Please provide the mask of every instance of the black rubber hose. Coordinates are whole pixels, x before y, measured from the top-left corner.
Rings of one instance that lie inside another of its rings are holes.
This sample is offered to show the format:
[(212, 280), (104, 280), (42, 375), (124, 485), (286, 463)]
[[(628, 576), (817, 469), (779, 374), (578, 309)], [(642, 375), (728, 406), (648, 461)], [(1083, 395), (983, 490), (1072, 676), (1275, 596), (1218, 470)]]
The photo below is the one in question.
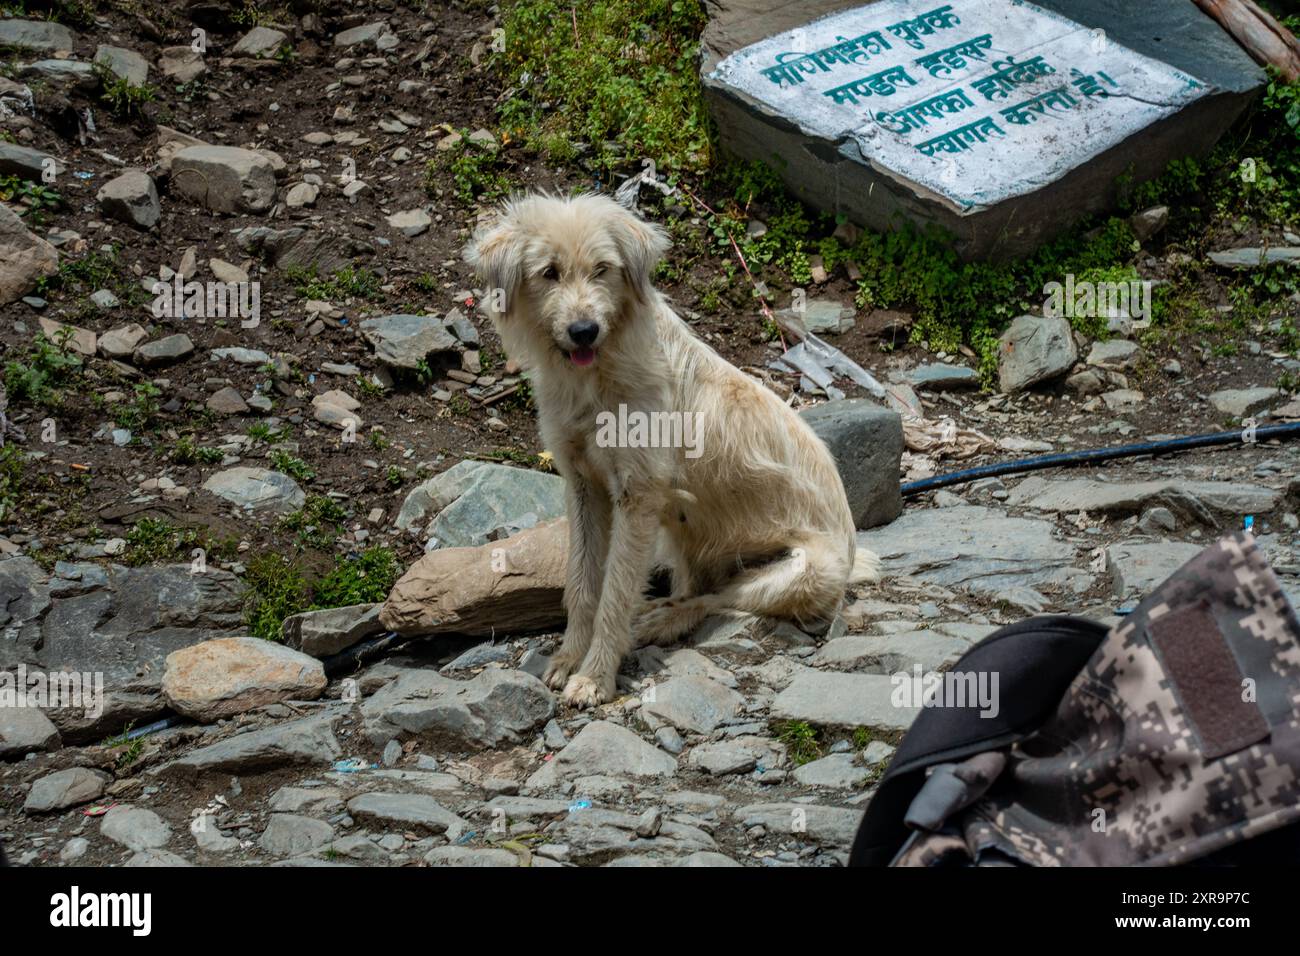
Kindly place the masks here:
[(1207, 434), (1107, 448), (1085, 450), (1047, 455), (973, 468), (903, 484), (900, 490), (904, 498), (941, 488), (966, 483), (983, 478), (1022, 473), (1052, 468), (1082, 465), (1123, 458), (1162, 454), (1218, 445), (1245, 445), (1273, 439), (1284, 440), (1300, 438), (1300, 422), (1254, 428), (1252, 442), (1244, 440), (1245, 430)]

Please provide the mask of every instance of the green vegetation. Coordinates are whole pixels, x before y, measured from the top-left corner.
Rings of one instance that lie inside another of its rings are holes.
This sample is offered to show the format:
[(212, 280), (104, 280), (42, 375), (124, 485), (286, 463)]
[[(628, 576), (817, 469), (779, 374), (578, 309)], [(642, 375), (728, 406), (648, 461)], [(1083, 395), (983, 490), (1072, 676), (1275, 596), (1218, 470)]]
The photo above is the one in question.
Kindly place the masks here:
[(822, 748), (820, 740), (820, 732), (805, 721), (779, 721), (771, 725), (775, 738), (786, 746), (788, 755), (795, 766), (800, 766), (822, 756)]
[(203, 464), (215, 464), (221, 462), (224, 458), (224, 453), (218, 448), (199, 446), (192, 435), (185, 435), (178, 439), (173, 446), (170, 457), (173, 462), (180, 465)]
[(347, 514), (344, 508), (328, 496), (309, 495), (302, 508), (281, 518), (277, 525), (279, 529), (296, 535), (300, 547), (310, 547), (324, 549), (332, 547), (342, 530), (341, 525)]
[(707, 170), (712, 160), (711, 129), (697, 75), (696, 52), (706, 17), (702, 0), (600, 0), (574, 5), (556, 0), (518, 0), (503, 8), (503, 34), (494, 58), (515, 93), (501, 106), (501, 123), (508, 136), (546, 153), (554, 163), (571, 162), (576, 154), (575, 140), (588, 144), (597, 167), (606, 171), (649, 156), (664, 172)]
[(286, 280), (294, 285), (295, 293), (303, 299), (326, 301), (336, 301), (354, 297), (369, 300), (378, 299), (382, 293), (380, 277), (368, 270), (351, 266), (347, 266), (326, 277), (319, 276), (314, 266), (309, 268), (295, 267), (286, 268), (283, 272)]
[(437, 184), (437, 174), (444, 171), (450, 174), (455, 185), (455, 194), (460, 201), (468, 205), (476, 201), (489, 202), (504, 196), (509, 188), (509, 181), (502, 171), (502, 163), (498, 148), (472, 141), (467, 130), (459, 130), (460, 139), (452, 147), (440, 151), (427, 163), (425, 183), (427, 192), (433, 193)]
[(45, 213), (56, 209), (62, 202), (62, 196), (52, 187), (26, 180), (16, 175), (0, 177), (0, 199), (7, 203), (15, 203), (21, 206), (20, 212), (32, 226), (40, 226), (44, 221)]
[(300, 481), (311, 481), (315, 476), (315, 471), (302, 459), (292, 455), (285, 451), (276, 449), (270, 452), (268, 458), (272, 468)]
[(210, 557), (232, 558), (237, 552), (237, 544), (234, 540), (216, 541), (203, 529), (177, 527), (164, 520), (146, 517), (139, 519), (126, 534), (126, 549), (122, 560), (130, 567), (175, 561), (189, 561), (195, 548), (201, 549)]
[(113, 411), (114, 422), (120, 427), (136, 433), (152, 428), (160, 408), (158, 400), (161, 394), (161, 390), (148, 381), (134, 385), (132, 398), (116, 406)]
[(17, 506), (18, 494), (22, 486), (24, 459), (21, 451), (15, 443), (7, 442), (0, 450), (0, 522), (7, 521)]
[(128, 120), (142, 116), (144, 105), (156, 99), (156, 91), (149, 85), (135, 85), (124, 77), (119, 77), (102, 64), (96, 63), (93, 70), (101, 81), (100, 100), (106, 104), (109, 111), (119, 118)]
[(332, 608), (384, 600), (399, 574), (399, 564), (395, 555), (385, 547), (371, 547), (354, 558), (343, 559), (312, 585), (298, 564), (278, 554), (263, 554), (250, 563), (246, 577), (251, 592), (244, 616), (252, 635), (270, 640), (280, 640), (283, 621), (291, 615), (308, 610)]
[(9, 360), (4, 366), (3, 377), (5, 388), (11, 402), (28, 402), (56, 409), (62, 402), (62, 388), (72, 382), (80, 375), (83, 365), (81, 358), (70, 349), (74, 330), (65, 327), (59, 330), (52, 341), (39, 332), (25, 356)]

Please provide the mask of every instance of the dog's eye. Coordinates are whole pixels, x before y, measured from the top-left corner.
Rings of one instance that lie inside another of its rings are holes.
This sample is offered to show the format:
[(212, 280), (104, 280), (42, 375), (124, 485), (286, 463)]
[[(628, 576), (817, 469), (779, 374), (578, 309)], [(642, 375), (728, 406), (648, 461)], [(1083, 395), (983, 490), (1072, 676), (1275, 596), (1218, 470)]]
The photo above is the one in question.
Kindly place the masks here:
[(558, 269), (553, 265), (546, 268), (542, 274), (543, 278), (549, 281), (556, 281), (559, 277)]
[(597, 266), (592, 275), (592, 278), (600, 278), (607, 270), (609, 265), (602, 263)]

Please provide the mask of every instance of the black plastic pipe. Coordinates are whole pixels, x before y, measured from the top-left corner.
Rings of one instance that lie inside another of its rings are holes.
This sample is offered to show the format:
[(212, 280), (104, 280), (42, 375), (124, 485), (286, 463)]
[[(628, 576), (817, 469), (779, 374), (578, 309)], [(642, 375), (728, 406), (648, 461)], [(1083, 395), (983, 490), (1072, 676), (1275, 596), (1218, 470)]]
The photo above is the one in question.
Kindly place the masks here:
[(941, 488), (966, 483), (983, 478), (1023, 473), (1051, 468), (1076, 466), (1123, 458), (1164, 454), (1211, 446), (1246, 445), (1274, 439), (1283, 440), (1300, 438), (1300, 421), (1286, 424), (1258, 427), (1251, 431), (1245, 429), (1099, 449), (1093, 449), (1047, 455), (973, 468), (903, 484), (900, 490), (904, 498)]

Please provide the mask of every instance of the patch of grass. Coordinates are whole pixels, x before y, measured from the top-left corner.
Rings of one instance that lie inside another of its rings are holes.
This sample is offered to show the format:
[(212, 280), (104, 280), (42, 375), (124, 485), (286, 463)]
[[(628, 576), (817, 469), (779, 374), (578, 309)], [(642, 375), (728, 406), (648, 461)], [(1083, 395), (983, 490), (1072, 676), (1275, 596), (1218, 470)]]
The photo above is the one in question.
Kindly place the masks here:
[(278, 529), (297, 535), (299, 546), (323, 549), (332, 547), (341, 530), (339, 526), (346, 518), (346, 510), (331, 498), (323, 495), (309, 495), (302, 508), (281, 518), (278, 523)]
[(712, 161), (711, 124), (705, 109), (696, 64), (698, 40), (707, 18), (702, 0), (597, 0), (575, 5), (557, 0), (516, 0), (502, 8), (503, 45), (494, 57), (515, 93), (500, 106), (501, 125), (513, 139), (522, 139), (554, 156), (572, 155), (575, 141), (589, 144), (596, 167), (608, 170), (646, 156), (664, 171), (704, 171)]
[(114, 422), (120, 427), (136, 433), (147, 430), (153, 427), (160, 408), (158, 399), (162, 392), (151, 383), (143, 382), (134, 385), (132, 398), (115, 406), (113, 413)]
[(282, 450), (273, 450), (268, 454), (268, 459), (273, 469), (281, 472), (299, 481), (311, 481), (315, 476), (315, 472), (305, 461)]
[(246, 435), (256, 443), (266, 443), (283, 438), (285, 433), (283, 429), (277, 430), (266, 424), (261, 422), (257, 422), (247, 428)]
[(220, 463), (224, 458), (224, 452), (217, 448), (199, 446), (192, 435), (185, 435), (178, 439), (173, 446), (169, 456), (174, 463), (181, 465), (188, 465), (200, 463), (207, 464), (213, 464)]
[(280, 641), (282, 623), (288, 617), (306, 610), (310, 607), (310, 590), (298, 565), (280, 554), (268, 553), (254, 558), (248, 566), (245, 578), (250, 590), (245, 609), (245, 621), (252, 636), (273, 641)]
[(96, 63), (93, 71), (99, 76), (101, 85), (100, 99), (112, 114), (122, 119), (133, 119), (142, 116), (144, 105), (156, 99), (156, 90), (148, 85), (135, 85), (125, 78), (116, 75), (104, 65)]
[(80, 376), (83, 366), (82, 360), (70, 347), (74, 332), (68, 327), (56, 332), (53, 340), (38, 332), (25, 356), (9, 360), (4, 366), (3, 376), (6, 392), (12, 402), (27, 402), (56, 409), (62, 402), (62, 389)]
[(504, 196), (511, 186), (503, 172), (501, 151), (469, 140), (467, 130), (460, 130), (461, 139), (453, 147), (438, 152), (427, 164), (425, 179), (426, 192), (434, 193), (437, 183), (437, 174), (445, 171), (452, 176), (457, 198), (467, 205), (477, 202), (490, 202)]
[(49, 186), (23, 179), (16, 175), (0, 177), (0, 200), (21, 205), (21, 213), (34, 227), (43, 224), (46, 213), (57, 209), (63, 202), (62, 197), (55, 189)]
[(18, 446), (8, 441), (0, 450), (0, 522), (6, 521), (16, 508), (20, 491), (23, 483), (24, 457)]
[(291, 267), (284, 270), (285, 279), (293, 284), (297, 295), (305, 299), (325, 301), (336, 301), (354, 297), (369, 300), (377, 299), (382, 294), (380, 277), (364, 268), (347, 266), (328, 276), (319, 276), (314, 266), (309, 268)]
[(788, 754), (795, 766), (803, 765), (822, 756), (822, 749), (820, 741), (820, 733), (817, 729), (805, 722), (792, 720), (773, 723), (772, 728), (775, 738), (786, 746)]
[(392, 551), (384, 547), (374, 546), (363, 551), (357, 558), (341, 562), (315, 585), (314, 592), (314, 606), (318, 608), (330, 608), (383, 601), (387, 596), (401, 571), (397, 558)]

